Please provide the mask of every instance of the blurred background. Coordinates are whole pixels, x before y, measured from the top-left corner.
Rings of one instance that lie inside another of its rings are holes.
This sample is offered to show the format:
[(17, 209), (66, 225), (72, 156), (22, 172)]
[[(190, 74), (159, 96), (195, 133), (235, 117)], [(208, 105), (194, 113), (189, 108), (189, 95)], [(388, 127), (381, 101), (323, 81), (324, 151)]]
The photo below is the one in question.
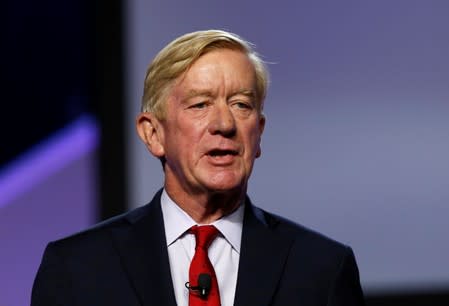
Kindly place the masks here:
[(249, 188), (249, 196), (259, 206), (287, 217), (352, 246), (356, 254), (368, 305), (449, 305), (449, 2), (443, 0), (349, 1), (206, 1), (142, 0), (54, 1), (6, 0), (1, 20), (2, 48), (1, 66), (2, 94), (0, 162), (0, 306), (28, 305), (33, 280), (46, 243), (83, 229), (99, 221), (146, 203), (162, 185), (162, 172), (159, 164), (139, 142), (133, 125), (138, 112), (146, 67), (160, 49), (177, 36), (195, 30), (218, 28), (235, 32), (256, 45), (256, 49), (269, 64), (272, 79), (265, 107), (267, 123), (262, 142), (262, 157), (257, 160)]

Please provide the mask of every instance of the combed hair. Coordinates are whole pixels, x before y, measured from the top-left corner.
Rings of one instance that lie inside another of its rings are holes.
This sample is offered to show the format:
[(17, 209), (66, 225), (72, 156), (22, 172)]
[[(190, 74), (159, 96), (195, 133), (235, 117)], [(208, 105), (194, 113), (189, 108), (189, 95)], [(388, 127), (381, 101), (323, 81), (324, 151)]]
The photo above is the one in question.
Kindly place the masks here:
[(229, 49), (241, 51), (247, 55), (254, 66), (256, 74), (256, 97), (259, 111), (262, 112), (268, 84), (268, 72), (265, 63), (253, 49), (251, 44), (235, 34), (220, 30), (206, 30), (186, 34), (174, 40), (159, 52), (148, 67), (144, 83), (141, 112), (150, 112), (160, 119), (165, 118), (165, 102), (168, 93), (174, 81), (190, 67), (200, 56), (213, 50), (222, 49)]

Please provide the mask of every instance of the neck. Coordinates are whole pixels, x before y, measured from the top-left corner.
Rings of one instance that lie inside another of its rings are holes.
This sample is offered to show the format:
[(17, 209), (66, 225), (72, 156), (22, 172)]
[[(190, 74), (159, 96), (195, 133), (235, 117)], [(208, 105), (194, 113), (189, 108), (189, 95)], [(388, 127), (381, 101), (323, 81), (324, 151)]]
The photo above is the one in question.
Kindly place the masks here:
[(199, 224), (209, 224), (231, 213), (236, 209), (237, 209), (244, 199), (246, 193), (246, 189), (234, 191), (222, 191), (218, 192), (210, 191), (204, 191), (195, 193), (193, 192), (186, 192), (182, 190), (176, 189), (165, 183), (165, 189), (170, 198), (194, 220)]

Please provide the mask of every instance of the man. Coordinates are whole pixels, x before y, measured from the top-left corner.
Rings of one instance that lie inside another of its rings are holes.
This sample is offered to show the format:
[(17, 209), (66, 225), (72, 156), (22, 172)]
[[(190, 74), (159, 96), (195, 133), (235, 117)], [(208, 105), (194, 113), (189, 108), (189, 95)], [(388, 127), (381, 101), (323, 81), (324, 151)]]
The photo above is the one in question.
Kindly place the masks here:
[(211, 30), (186, 34), (172, 42), (157, 55), (147, 71), (141, 113), (137, 118), (137, 131), (149, 151), (162, 162), (165, 177), (164, 188), (156, 194), (150, 204), (102, 223), (91, 229), (49, 244), (46, 250), (33, 288), (32, 305), (221, 305), (324, 305), (341, 306), (364, 305), (356, 263), (350, 248), (282, 218), (266, 212), (254, 206), (246, 195), (248, 181), (255, 159), (261, 155), (260, 142), (266, 120), (262, 113), (268, 78), (264, 64), (247, 42), (233, 33)]

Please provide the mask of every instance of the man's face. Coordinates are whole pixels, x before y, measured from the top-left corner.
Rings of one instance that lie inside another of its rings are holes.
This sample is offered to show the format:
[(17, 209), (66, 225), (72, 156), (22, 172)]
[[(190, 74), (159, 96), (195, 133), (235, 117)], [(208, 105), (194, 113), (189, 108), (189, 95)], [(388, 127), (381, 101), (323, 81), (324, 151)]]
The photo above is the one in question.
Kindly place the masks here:
[(192, 194), (211, 192), (242, 191), (246, 186), (256, 157), (260, 156), (260, 140), (265, 121), (258, 108), (256, 98), (256, 78), (253, 65), (245, 54), (239, 51), (224, 49), (218, 49), (201, 56), (187, 71), (176, 80), (168, 96), (166, 118), (161, 121), (160, 142), (165, 160), (166, 188), (171, 188)]

